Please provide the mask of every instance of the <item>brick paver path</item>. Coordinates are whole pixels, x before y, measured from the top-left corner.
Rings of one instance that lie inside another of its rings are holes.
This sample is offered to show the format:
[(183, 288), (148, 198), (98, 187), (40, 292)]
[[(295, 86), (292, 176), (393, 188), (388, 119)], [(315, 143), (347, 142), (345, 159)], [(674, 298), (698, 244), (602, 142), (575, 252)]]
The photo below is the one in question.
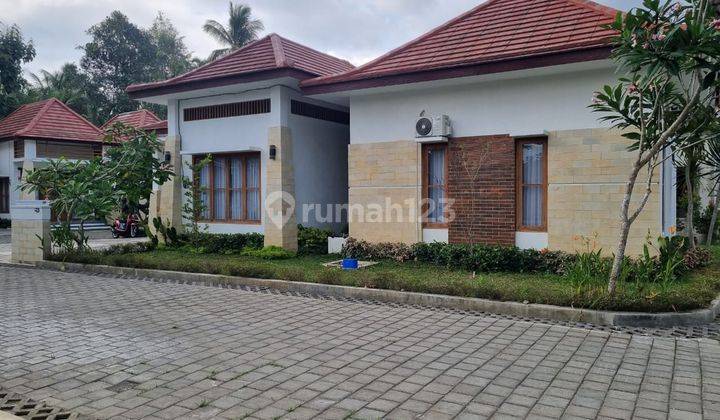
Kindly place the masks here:
[(18, 268), (0, 267), (0, 387), (58, 406), (100, 418), (367, 418), (510, 418), (514, 417), (583, 418), (720, 418), (720, 346), (717, 341), (642, 337), (421, 309), (326, 300), (179, 284), (168, 284)]

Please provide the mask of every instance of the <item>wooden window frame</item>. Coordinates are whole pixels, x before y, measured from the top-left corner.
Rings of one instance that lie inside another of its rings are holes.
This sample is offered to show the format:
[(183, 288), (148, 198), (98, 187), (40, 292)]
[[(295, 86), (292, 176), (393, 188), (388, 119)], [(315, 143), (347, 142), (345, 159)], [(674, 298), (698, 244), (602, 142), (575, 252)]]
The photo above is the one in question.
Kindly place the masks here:
[(427, 220), (428, 212), (428, 206), (427, 201), (429, 198), (429, 192), (430, 186), (428, 185), (429, 165), (429, 151), (445, 149), (444, 175), (445, 183), (442, 187), (444, 191), (444, 195), (446, 202), (449, 198), (448, 192), (449, 172), (449, 148), (448, 143), (433, 143), (429, 144), (423, 144), (421, 149), (422, 157), (422, 198), (423, 202), (422, 209), (422, 227), (432, 229), (446, 229), (450, 226), (447, 220), (448, 216), (448, 211), (447, 202), (443, 214), (445, 222), (432, 222)]
[(10, 190), (11, 186), (9, 177), (0, 177), (0, 213), (10, 213)]
[[(261, 191), (262, 167), (261, 154), (258, 152), (245, 152), (241, 153), (224, 153), (211, 155), (213, 160), (209, 164), (209, 176), (208, 183), (210, 187), (206, 190), (208, 197), (208, 210), (209, 218), (200, 220), (201, 223), (244, 224), (260, 225), (262, 221), (262, 195)], [(215, 176), (214, 158), (223, 158), (227, 159), (240, 158), (242, 162), (242, 177), (241, 198), (243, 206), (241, 219), (232, 219), (231, 198), (231, 191), (238, 190), (231, 188), (230, 162), (228, 160), (225, 169), (225, 188), (223, 189), (225, 194), (225, 219), (215, 219), (215, 190), (214, 186)], [(253, 191), (257, 190), (260, 196), (259, 205), (259, 212), (260, 218), (256, 220), (247, 218), (248, 212), (247, 200), (248, 196), (247, 175), (247, 161), (249, 157), (258, 157), (258, 180), (260, 181), (257, 188), (252, 188)], [(207, 156), (205, 155), (195, 155), (192, 162), (196, 164)]]
[[(546, 137), (534, 138), (520, 139), (516, 140), (516, 230), (522, 232), (547, 232), (548, 186), (548, 142)], [(527, 144), (538, 144), (543, 146), (542, 165), (543, 183), (539, 184), (528, 184), (526, 185), (540, 186), (542, 193), (542, 209), (543, 213), (541, 226), (523, 226), (523, 188), (526, 184), (523, 183), (523, 167), (522, 154), (523, 148), (522, 146)]]

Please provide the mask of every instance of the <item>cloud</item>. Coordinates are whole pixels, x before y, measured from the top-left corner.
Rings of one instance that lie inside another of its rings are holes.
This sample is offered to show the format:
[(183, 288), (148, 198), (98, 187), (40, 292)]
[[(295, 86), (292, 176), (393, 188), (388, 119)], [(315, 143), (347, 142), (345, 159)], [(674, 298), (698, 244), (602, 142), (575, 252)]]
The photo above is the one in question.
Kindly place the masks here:
[[(255, 16), (264, 21), (266, 33), (274, 32), (322, 51), (347, 59), (355, 64), (362, 64), (416, 37), (438, 25), (479, 4), (481, 0), (425, 0), (421, 2), (409, 0), (238, 0), (251, 5)], [(197, 56), (205, 57), (219, 45), (200, 29), (207, 18), (225, 22), (227, 18), (228, 0), (0, 0), (0, 21), (6, 24), (19, 24), (26, 38), (32, 38), (37, 50), (37, 58), (26, 66), (26, 71), (36, 72), (41, 69), (54, 70), (69, 61), (78, 62), (82, 52), (76, 48), (89, 40), (86, 31), (91, 25), (99, 22), (114, 10), (120, 10), (139, 26), (148, 27), (159, 11), (163, 12), (184, 36), (189, 49)], [(602, 0), (601, 3), (620, 8), (628, 8), (639, 4), (642, 0)]]

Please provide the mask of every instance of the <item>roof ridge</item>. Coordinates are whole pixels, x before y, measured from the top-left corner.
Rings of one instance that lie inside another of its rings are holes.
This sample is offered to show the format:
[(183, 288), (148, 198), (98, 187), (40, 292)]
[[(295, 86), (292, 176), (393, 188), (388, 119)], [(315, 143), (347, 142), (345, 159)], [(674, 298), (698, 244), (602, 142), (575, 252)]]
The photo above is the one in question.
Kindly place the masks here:
[(362, 65), (343, 73), (326, 76), (327, 78), (336, 77), (342, 75), (348, 75), (357, 73), (365, 69), (403, 49), (413, 44), (431, 36), (470, 15), (490, 5), (503, 0), (488, 0), (457, 16), (441, 24), (409, 41), (374, 59)]
[(250, 42), (239, 48), (227, 54), (187, 72), (166, 80), (129, 85), (128, 88), (133, 87), (146, 87), (146, 86), (171, 84), (203, 69), (209, 66), (225, 60), (255, 45), (268, 38), (271, 35), (267, 35), (263, 37)]
[(282, 44), (282, 39), (277, 33), (272, 33), (268, 35), (270, 38), (276, 65), (278, 67), (285, 67), (289, 64), (285, 55), (284, 50)]
[(56, 99), (57, 102), (64, 108), (82, 120), (85, 124), (89, 126), (100, 134), (102, 135), (103, 131), (95, 125), (80, 114), (75, 111), (66, 104), (61, 101)]
[(603, 13), (609, 16), (614, 17), (621, 11), (612, 7), (600, 4), (593, 0), (565, 0), (574, 3), (582, 7), (588, 8), (593, 10), (599, 12)]
[[(17, 135), (21, 135), (25, 133), (30, 131), (38, 122), (40, 118), (47, 110), (51, 104), (55, 101), (61, 102), (57, 99), (53, 97), (44, 100), (46, 102), (36, 114), (33, 118), (26, 126), (26, 127), (16, 132)], [(28, 105), (30, 104), (25, 104)]]
[(322, 55), (335, 60), (341, 61), (355, 68), (356, 66), (349, 61), (345, 59), (337, 57), (333, 55), (319, 50), (305, 45), (284, 37), (280, 35), (276, 35), (284, 42), (287, 42)]

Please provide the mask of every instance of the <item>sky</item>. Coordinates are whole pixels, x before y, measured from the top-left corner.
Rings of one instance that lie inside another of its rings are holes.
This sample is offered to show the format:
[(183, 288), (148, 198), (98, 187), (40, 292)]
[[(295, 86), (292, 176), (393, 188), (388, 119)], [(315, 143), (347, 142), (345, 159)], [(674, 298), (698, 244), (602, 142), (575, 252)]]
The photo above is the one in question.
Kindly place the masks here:
[[(261, 19), (265, 26), (264, 34), (275, 32), (287, 38), (360, 65), (410, 40), (481, 3), (480, 0), (240, 0), (252, 8), (254, 17)], [(82, 54), (78, 47), (89, 41), (86, 31), (91, 25), (100, 22), (114, 10), (119, 10), (128, 16), (130, 21), (141, 27), (149, 27), (159, 11), (166, 15), (185, 38), (186, 45), (193, 54), (204, 58), (219, 45), (200, 29), (207, 19), (215, 19), (222, 23), (227, 22), (228, 0), (0, 0), (0, 23), (19, 25), (25, 37), (33, 40), (37, 51), (36, 59), (25, 66), (25, 72), (37, 72), (42, 69), (52, 71), (59, 69), (66, 62), (78, 62)], [(600, 0), (597, 2), (617, 8), (627, 9), (640, 4), (642, 0)]]

